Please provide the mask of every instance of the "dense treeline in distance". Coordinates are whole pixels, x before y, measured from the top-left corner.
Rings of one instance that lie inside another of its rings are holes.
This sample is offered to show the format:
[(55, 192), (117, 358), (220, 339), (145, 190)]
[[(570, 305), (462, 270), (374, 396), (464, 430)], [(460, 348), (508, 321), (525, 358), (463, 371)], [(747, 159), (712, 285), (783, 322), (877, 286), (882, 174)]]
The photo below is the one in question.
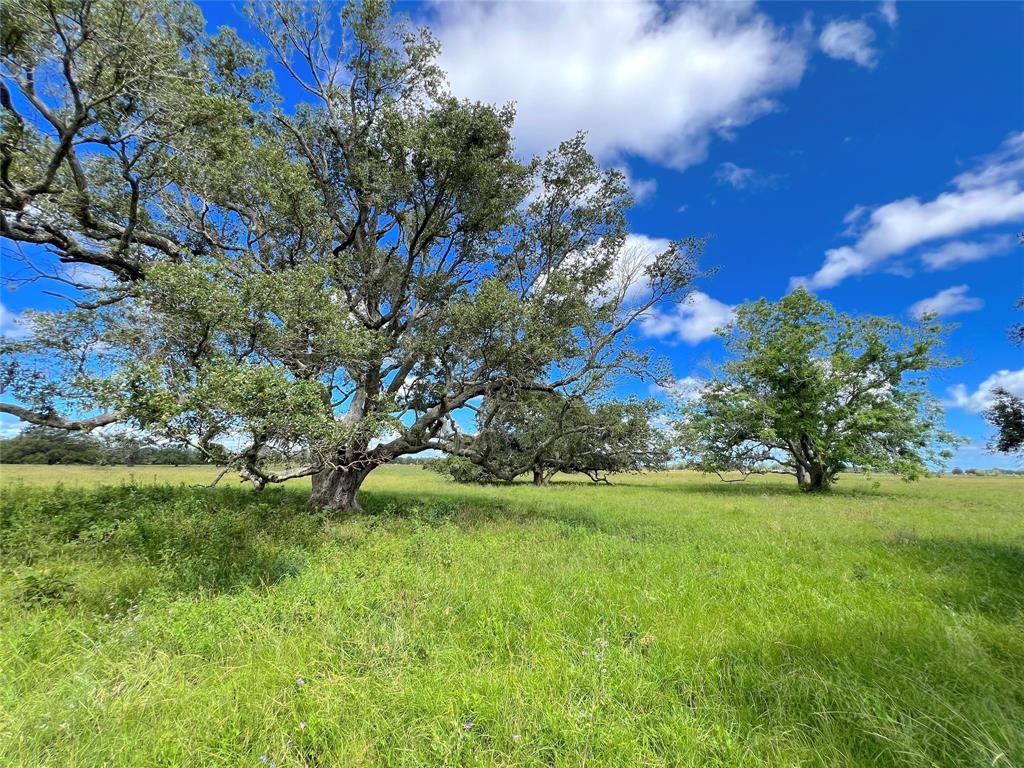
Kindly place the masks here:
[(136, 436), (118, 435), (70, 434), (66, 431), (39, 427), (30, 427), (14, 437), (0, 441), (0, 463), (11, 464), (44, 464), (48, 465), (67, 464), (98, 465), (197, 465), (210, 463), (199, 452), (186, 446), (157, 445)]

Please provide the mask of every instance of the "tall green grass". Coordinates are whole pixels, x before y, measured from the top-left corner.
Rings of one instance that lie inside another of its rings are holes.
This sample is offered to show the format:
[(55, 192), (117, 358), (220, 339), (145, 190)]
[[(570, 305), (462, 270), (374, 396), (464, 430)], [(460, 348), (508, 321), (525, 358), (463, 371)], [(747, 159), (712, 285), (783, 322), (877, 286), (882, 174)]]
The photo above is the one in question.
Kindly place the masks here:
[[(687, 473), (631, 477), (611, 488), (562, 483), (550, 487), (457, 487), (415, 467), (384, 468), (367, 481), (363, 515), (334, 518), (307, 510), (303, 483), (259, 494), (235, 487), (210, 491), (167, 482), (197, 482), (203, 470), (159, 471), (159, 484), (96, 485), (86, 468), (64, 476), (69, 485), (46, 488), (41, 478), (4, 466), (0, 526), (0, 766), (793, 766), (1010, 766), (1024, 762), (1024, 481), (1008, 478), (930, 479), (914, 485), (850, 477), (827, 497), (804, 496), (774, 478), (727, 486)], [(110, 470), (103, 483), (128, 477)]]

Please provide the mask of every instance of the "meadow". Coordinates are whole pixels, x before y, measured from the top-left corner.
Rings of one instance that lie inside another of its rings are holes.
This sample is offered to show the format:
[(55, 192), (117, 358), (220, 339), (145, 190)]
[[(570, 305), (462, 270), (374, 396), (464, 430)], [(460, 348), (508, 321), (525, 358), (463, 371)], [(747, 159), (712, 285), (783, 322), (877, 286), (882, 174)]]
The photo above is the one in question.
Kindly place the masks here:
[(802, 494), (780, 477), (729, 485), (685, 471), (622, 477), (610, 488), (557, 479), (551, 488), (457, 486), (415, 466), (385, 467), (369, 477), (362, 498), (366, 514), (332, 517), (307, 509), (308, 482), (257, 493), (232, 483), (210, 491), (188, 485), (213, 479), (208, 468), (0, 467), (0, 766), (623, 766), (1020, 766), (1024, 761), (1024, 483), (1016, 478), (931, 478), (916, 483), (848, 476), (827, 497)]

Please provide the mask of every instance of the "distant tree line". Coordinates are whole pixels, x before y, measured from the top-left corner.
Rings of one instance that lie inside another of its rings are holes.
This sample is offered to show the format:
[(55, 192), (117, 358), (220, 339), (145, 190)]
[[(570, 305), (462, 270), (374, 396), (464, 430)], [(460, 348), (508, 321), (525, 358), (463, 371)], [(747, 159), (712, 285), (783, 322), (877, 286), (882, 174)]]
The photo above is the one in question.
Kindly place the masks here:
[(963, 469), (959, 467), (954, 467), (950, 473), (951, 475), (958, 476), (968, 475), (973, 476), (988, 476), (1011, 475), (1011, 476), (1024, 475), (1024, 469), (1013, 469), (999, 468), (979, 469), (973, 468)]
[(172, 445), (157, 445), (135, 436), (127, 435), (101, 435), (74, 433), (43, 427), (29, 427), (17, 436), (0, 441), (0, 462), (10, 464), (34, 464), (149, 465), (191, 465), (207, 463), (201, 453), (191, 448)]

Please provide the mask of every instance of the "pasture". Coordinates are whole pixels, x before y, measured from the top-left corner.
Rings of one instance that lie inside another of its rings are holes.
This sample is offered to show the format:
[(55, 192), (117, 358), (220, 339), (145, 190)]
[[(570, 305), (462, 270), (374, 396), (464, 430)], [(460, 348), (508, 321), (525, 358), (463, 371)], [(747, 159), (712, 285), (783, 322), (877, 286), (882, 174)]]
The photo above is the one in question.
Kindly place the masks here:
[(611, 488), (556, 480), (551, 488), (457, 486), (415, 466), (386, 467), (370, 475), (361, 498), (367, 514), (333, 517), (307, 510), (308, 481), (256, 493), (230, 482), (212, 491), (187, 485), (213, 479), (210, 468), (0, 467), (0, 766), (596, 766), (1024, 766), (1024, 481), (1012, 478), (932, 478), (914, 484), (849, 476), (828, 496), (801, 495), (786, 479), (764, 478), (730, 486), (686, 471), (622, 477)]

